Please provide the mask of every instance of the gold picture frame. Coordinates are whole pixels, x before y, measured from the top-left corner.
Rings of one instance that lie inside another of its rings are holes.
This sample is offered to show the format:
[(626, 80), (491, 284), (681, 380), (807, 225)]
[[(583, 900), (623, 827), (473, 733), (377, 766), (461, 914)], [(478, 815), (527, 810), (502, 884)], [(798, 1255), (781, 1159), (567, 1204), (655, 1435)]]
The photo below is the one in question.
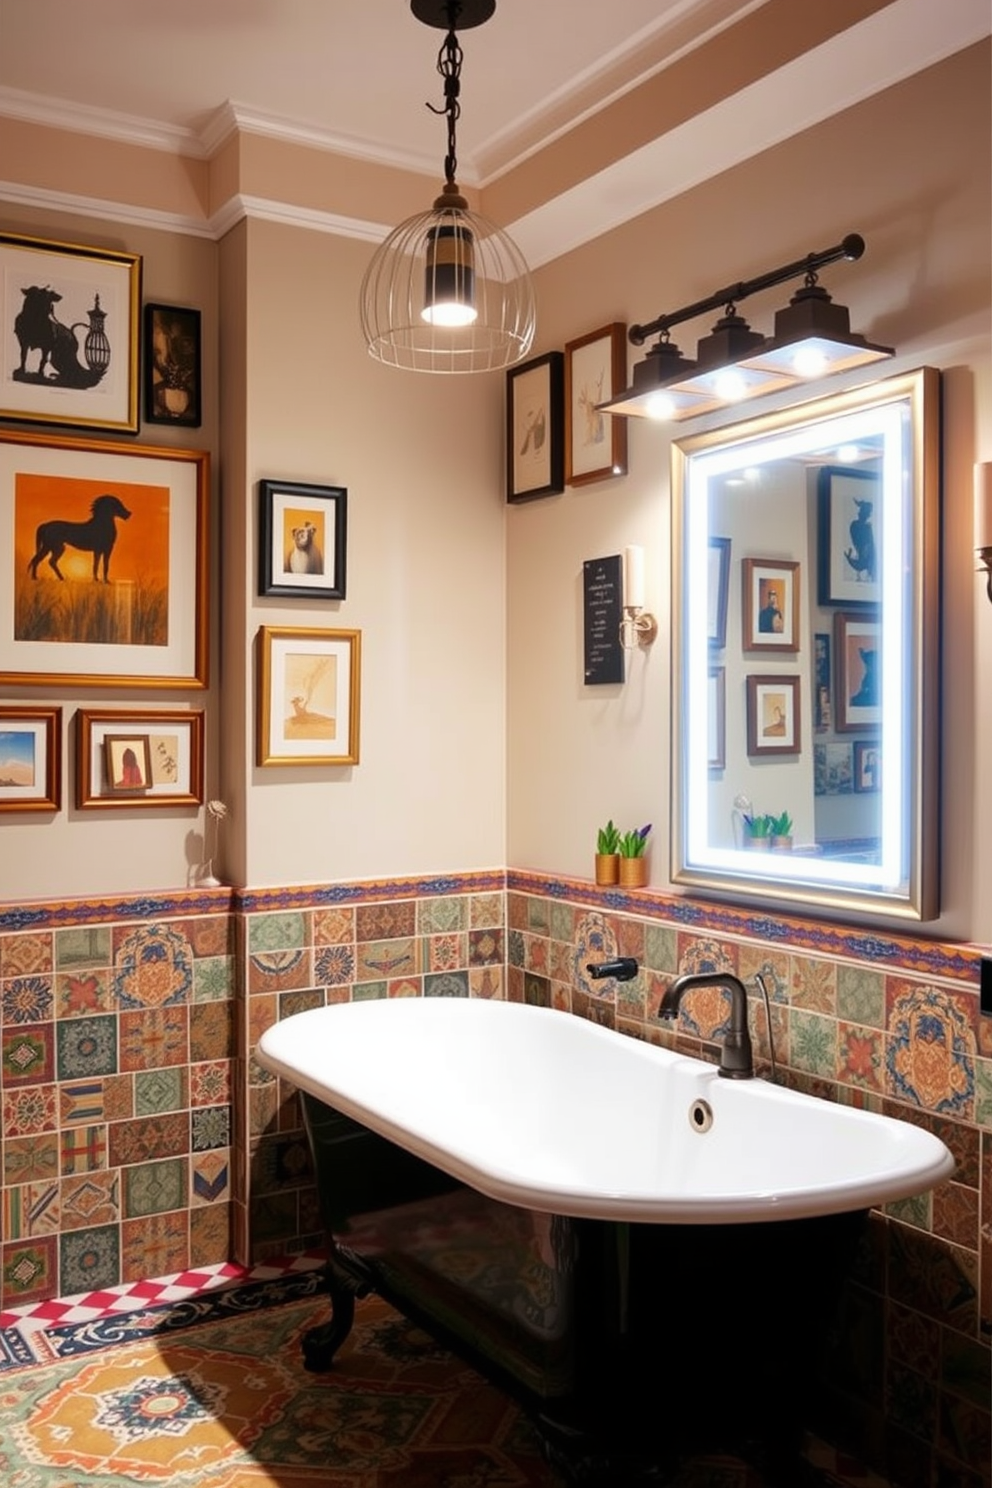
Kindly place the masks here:
[(199, 709), (177, 709), (79, 708), (75, 718), (75, 803), (78, 810), (152, 808), (201, 805), (204, 798), (204, 712)]
[(27, 812), (57, 812), (61, 806), (61, 751), (62, 747), (61, 708), (54, 706), (17, 705), (0, 705), (0, 813)]
[(349, 766), (359, 763), (360, 679), (361, 631), (298, 627), (261, 627), (258, 634), (257, 737), (257, 765), (262, 766)]
[(577, 486), (627, 474), (627, 419), (598, 410), (597, 406), (620, 392), (626, 383), (626, 325), (615, 322), (565, 344), (565, 480), (568, 485)]

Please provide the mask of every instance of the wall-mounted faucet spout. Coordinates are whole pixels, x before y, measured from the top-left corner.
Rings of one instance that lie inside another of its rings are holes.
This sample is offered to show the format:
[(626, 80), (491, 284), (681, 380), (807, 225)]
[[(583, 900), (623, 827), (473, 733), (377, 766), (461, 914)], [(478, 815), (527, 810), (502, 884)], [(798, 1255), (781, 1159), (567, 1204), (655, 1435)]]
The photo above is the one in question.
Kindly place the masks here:
[(687, 973), (670, 984), (661, 1001), (658, 1016), (663, 1019), (673, 1019), (677, 1016), (682, 997), (687, 992), (699, 987), (721, 986), (729, 993), (731, 1001), (730, 1028), (722, 1041), (719, 1075), (730, 1078), (751, 1078), (754, 1074), (751, 1043), (748, 1028), (747, 999), (745, 987), (737, 976), (723, 972)]
[(638, 964), (635, 958), (629, 957), (618, 957), (602, 963), (588, 963), (586, 967), (587, 973), (594, 979), (612, 977), (619, 981), (629, 981), (636, 977), (638, 970)]

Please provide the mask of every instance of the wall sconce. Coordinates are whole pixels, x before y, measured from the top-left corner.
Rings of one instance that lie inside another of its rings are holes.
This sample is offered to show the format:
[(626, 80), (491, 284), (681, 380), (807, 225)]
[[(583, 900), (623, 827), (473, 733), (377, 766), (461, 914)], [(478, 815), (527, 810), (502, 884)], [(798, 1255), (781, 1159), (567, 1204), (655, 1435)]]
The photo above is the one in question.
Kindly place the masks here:
[(624, 551), (623, 588), (623, 613), (620, 626), (620, 641), (624, 649), (631, 650), (638, 645), (645, 647), (653, 643), (657, 636), (658, 626), (656, 618), (644, 608), (644, 549), (638, 546), (627, 546)]
[[(631, 326), (627, 334), (633, 345), (642, 345), (652, 334), (660, 337), (634, 369), (632, 387), (597, 408), (611, 413), (677, 421), (707, 413), (732, 403), (764, 395), (810, 380), (859, 367), (894, 355), (893, 349), (868, 342), (863, 335), (851, 332), (848, 308), (835, 304), (817, 281), (817, 270), (834, 261), (860, 259), (866, 247), (862, 236), (849, 234), (838, 244), (747, 281), (741, 281), (649, 323)], [(802, 275), (804, 282), (787, 306), (776, 314), (774, 336), (767, 338), (752, 329), (735, 309), (738, 302), (754, 293)], [(698, 342), (696, 360), (686, 358), (670, 339), (671, 327), (720, 307), (725, 311), (708, 335)]]
[(974, 464), (974, 510), (976, 554), (979, 566), (978, 571), (984, 570), (987, 576), (986, 586), (989, 599), (992, 603), (992, 462)]

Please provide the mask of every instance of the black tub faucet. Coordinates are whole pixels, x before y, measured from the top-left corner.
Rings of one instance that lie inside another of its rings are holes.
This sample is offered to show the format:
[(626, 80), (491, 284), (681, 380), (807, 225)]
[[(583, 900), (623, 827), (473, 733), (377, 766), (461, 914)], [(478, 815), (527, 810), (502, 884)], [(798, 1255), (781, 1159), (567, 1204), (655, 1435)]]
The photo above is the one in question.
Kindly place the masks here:
[(587, 974), (594, 979), (610, 977), (614, 978), (618, 981), (628, 981), (636, 977), (638, 970), (638, 964), (635, 958), (629, 957), (619, 957), (600, 963), (588, 963), (586, 967)]
[(744, 985), (737, 976), (723, 972), (686, 973), (671, 983), (662, 998), (658, 1015), (662, 1019), (671, 1020), (677, 1016), (682, 996), (695, 988), (720, 986), (729, 992), (731, 1001), (730, 1029), (722, 1041), (719, 1071), (720, 1076), (739, 1079), (752, 1078), (754, 1074), (751, 1042), (748, 1029), (747, 996)]

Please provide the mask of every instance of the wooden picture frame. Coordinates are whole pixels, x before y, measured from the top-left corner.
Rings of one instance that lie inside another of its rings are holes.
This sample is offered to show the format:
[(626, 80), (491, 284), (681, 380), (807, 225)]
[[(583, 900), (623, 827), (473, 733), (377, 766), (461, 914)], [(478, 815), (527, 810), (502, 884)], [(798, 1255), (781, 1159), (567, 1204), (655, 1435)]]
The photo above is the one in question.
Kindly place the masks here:
[(576, 487), (627, 473), (627, 418), (597, 410), (597, 406), (618, 394), (626, 384), (626, 325), (616, 322), (567, 343), (565, 349), (565, 482)]
[(44, 706), (0, 704), (0, 813), (29, 812), (57, 812), (61, 806), (61, 752), (62, 746), (61, 707)]
[(816, 632), (813, 638), (814, 655), (813, 674), (813, 707), (814, 731), (820, 733), (829, 731), (832, 725), (832, 694), (831, 635), (827, 632)]
[(347, 492), (345, 487), (267, 480), (259, 481), (259, 595), (314, 599), (345, 599), (346, 590)]
[(797, 755), (801, 752), (800, 681), (798, 676), (749, 674), (746, 680), (747, 754), (751, 756)]
[(553, 351), (507, 371), (506, 414), (507, 419), (506, 460), (507, 502), (515, 502), (561, 493), (564, 489), (564, 357), (561, 351)]
[(148, 303), (144, 310), (144, 416), (147, 423), (195, 427), (200, 427), (202, 414), (201, 337), (201, 312), (196, 309)]
[(708, 670), (707, 720), (708, 724), (708, 766), (710, 770), (724, 770), (726, 763), (726, 667), (711, 665)]
[(208, 681), (208, 532), (209, 456), (206, 452), (71, 438), (67, 436), (0, 431), (0, 685), (103, 685), (149, 688), (203, 688)]
[(876, 557), (882, 540), (879, 526), (881, 507), (878, 475), (873, 470), (824, 465), (817, 473), (818, 531), (818, 602), (822, 605), (842, 605), (848, 609), (865, 609), (880, 602), (881, 594)]
[(153, 808), (202, 805), (204, 797), (204, 712), (196, 709), (81, 708), (75, 715), (75, 803), (78, 810)]
[(259, 766), (355, 765), (359, 762), (360, 666), (361, 631), (297, 627), (262, 627), (258, 634), (257, 737), (256, 759)]
[(707, 591), (708, 615), (708, 642), (711, 649), (723, 649), (726, 645), (727, 619), (731, 554), (731, 538), (712, 535), (709, 539)]
[(800, 563), (759, 558), (746, 558), (742, 563), (743, 650), (755, 652), (797, 653), (799, 649), (800, 584)]
[(882, 721), (880, 661), (881, 624), (877, 616), (853, 612), (837, 612), (834, 619), (835, 683), (835, 729), (839, 732), (851, 732), (866, 729), (879, 729)]
[(882, 757), (878, 739), (853, 741), (853, 788), (855, 793), (878, 793), (881, 789), (881, 771)]
[(138, 430), (139, 330), (142, 261), (139, 255), (0, 232), (0, 418), (132, 434)]

